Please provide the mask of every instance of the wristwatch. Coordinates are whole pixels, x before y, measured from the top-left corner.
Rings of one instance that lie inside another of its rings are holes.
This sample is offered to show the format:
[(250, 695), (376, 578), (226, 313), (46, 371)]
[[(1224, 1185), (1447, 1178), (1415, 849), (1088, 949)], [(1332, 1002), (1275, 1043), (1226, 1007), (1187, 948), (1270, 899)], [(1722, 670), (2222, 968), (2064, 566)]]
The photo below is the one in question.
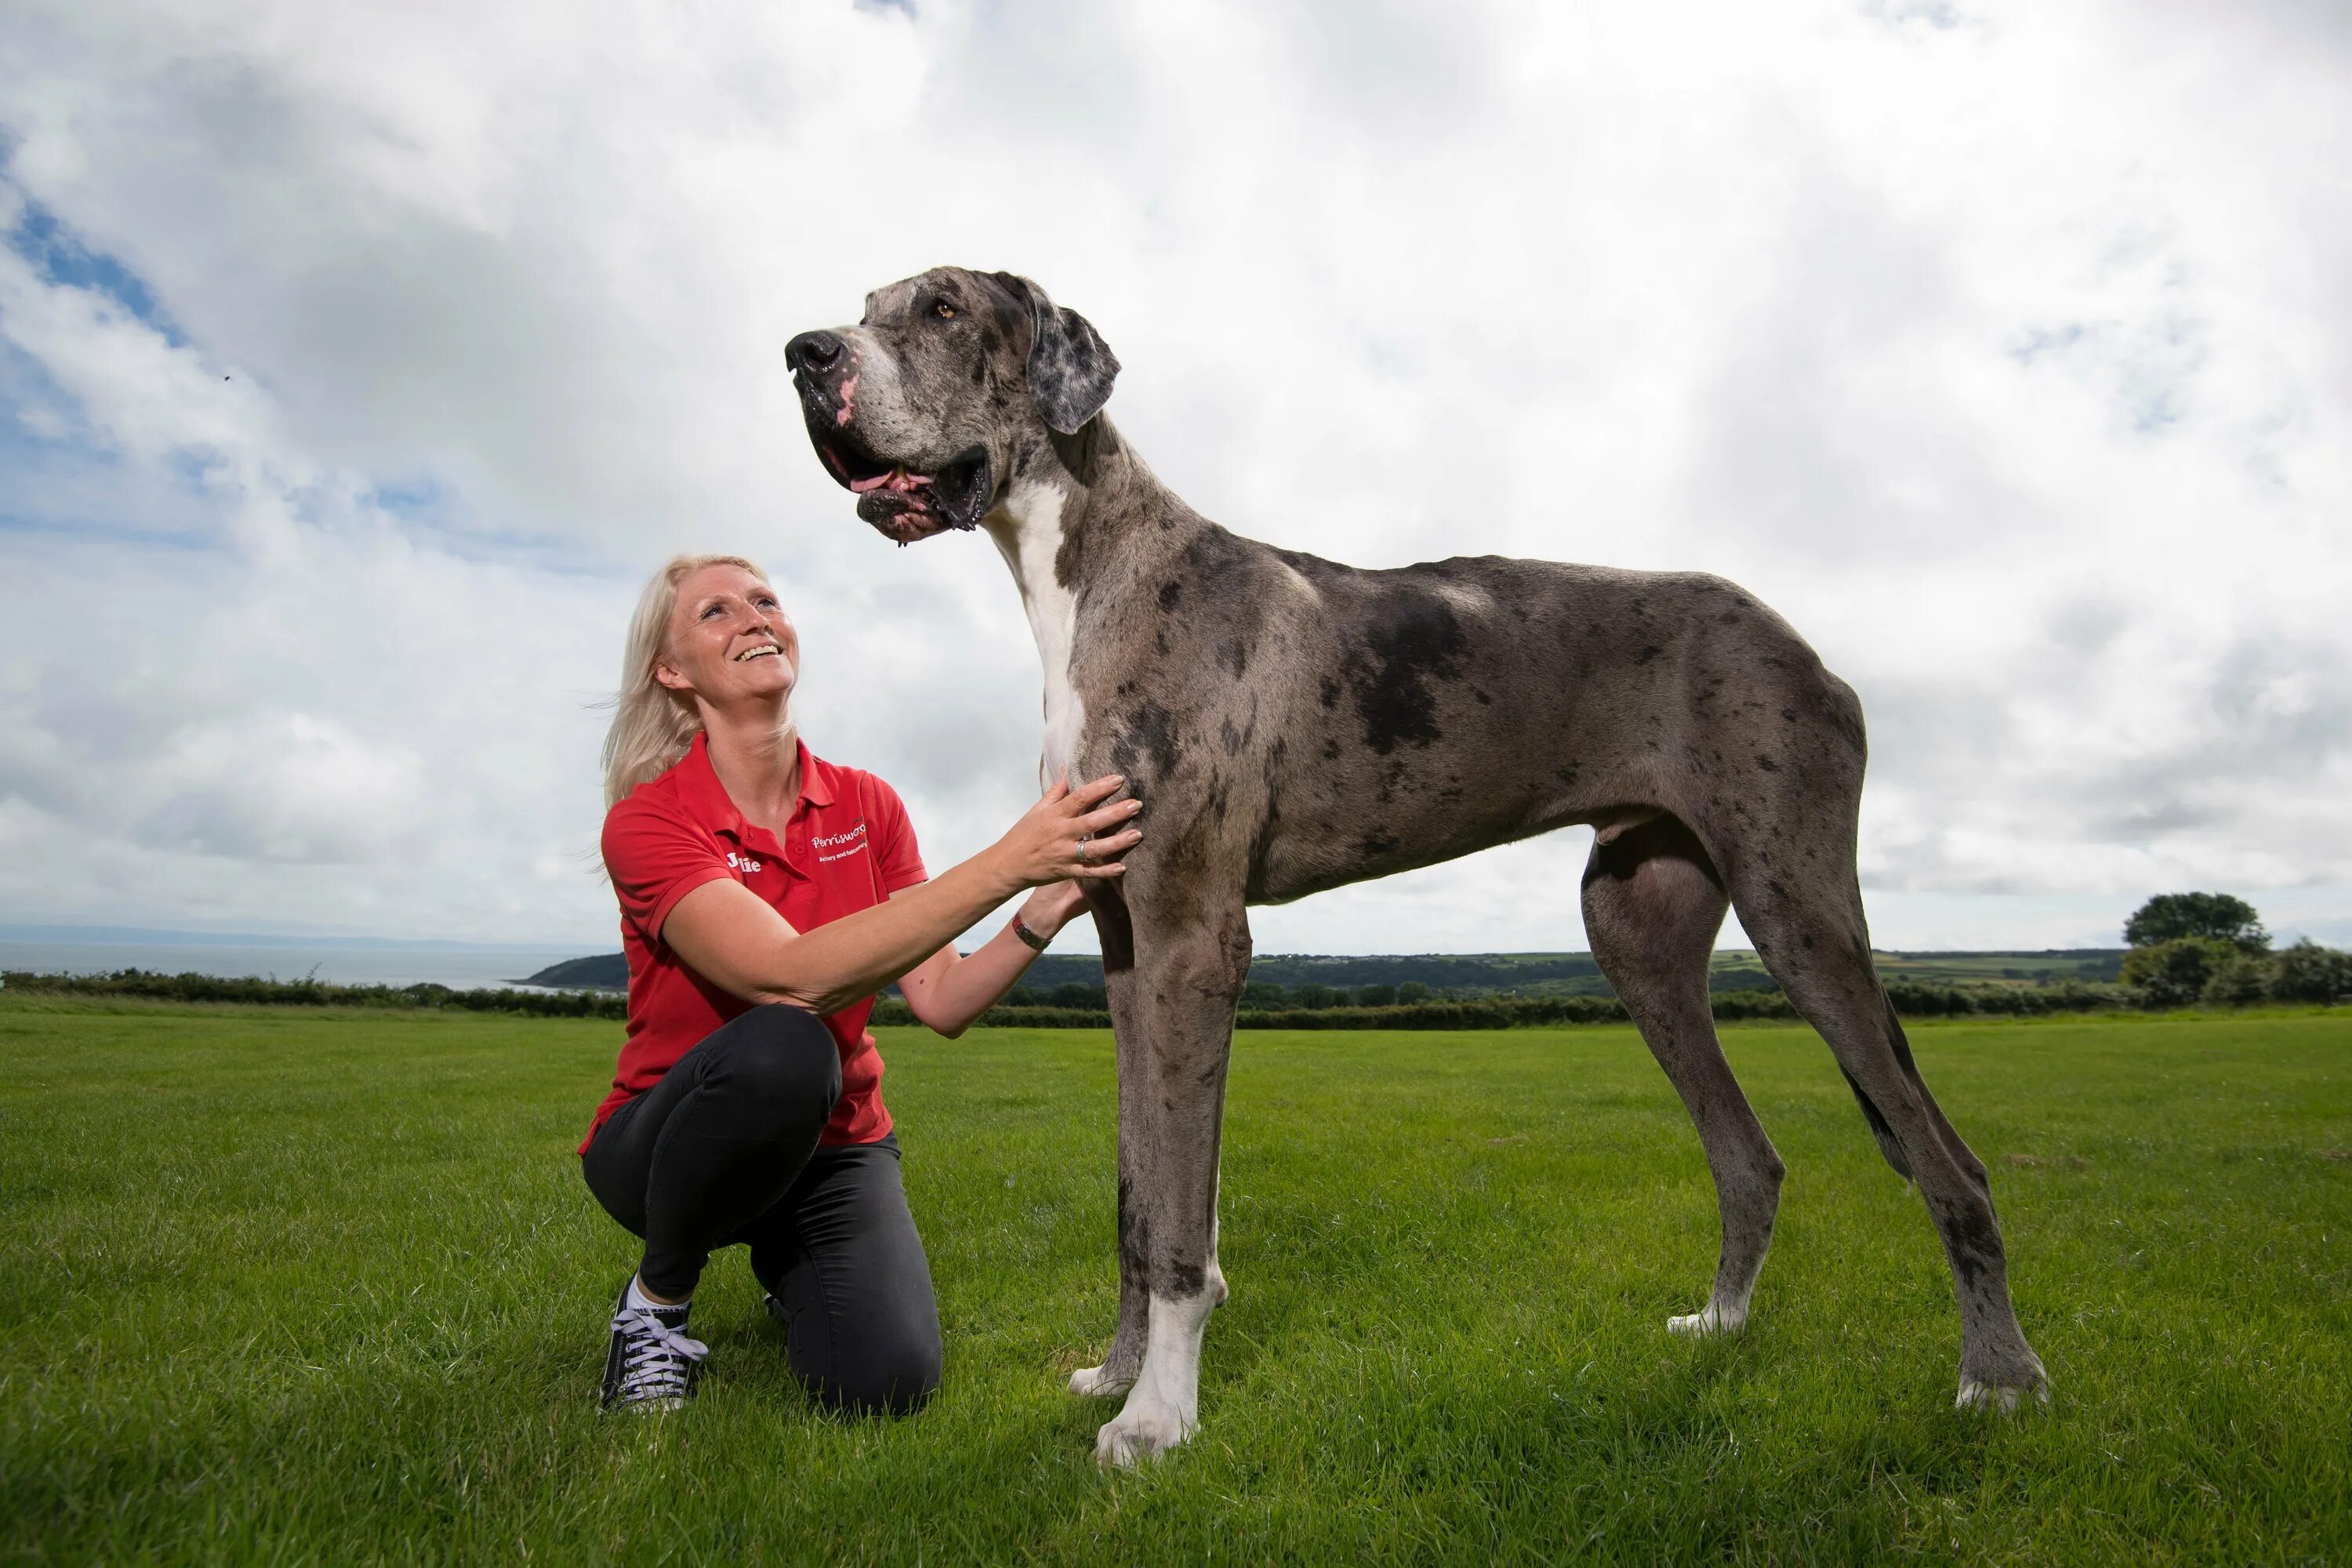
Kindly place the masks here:
[(1048, 950), (1051, 939), (1030, 930), (1016, 913), (1013, 918), (1010, 928), (1017, 939), (1037, 952), (1042, 953)]

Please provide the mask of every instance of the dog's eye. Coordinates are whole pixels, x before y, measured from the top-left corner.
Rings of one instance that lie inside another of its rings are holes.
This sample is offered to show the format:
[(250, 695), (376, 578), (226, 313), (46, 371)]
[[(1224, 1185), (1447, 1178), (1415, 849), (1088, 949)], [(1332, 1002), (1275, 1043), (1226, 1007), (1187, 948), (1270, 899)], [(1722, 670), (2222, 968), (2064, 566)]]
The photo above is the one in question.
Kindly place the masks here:
[(957, 313), (953, 306), (942, 300), (934, 303), (932, 310), (933, 314), (941, 321), (949, 321), (954, 319)]

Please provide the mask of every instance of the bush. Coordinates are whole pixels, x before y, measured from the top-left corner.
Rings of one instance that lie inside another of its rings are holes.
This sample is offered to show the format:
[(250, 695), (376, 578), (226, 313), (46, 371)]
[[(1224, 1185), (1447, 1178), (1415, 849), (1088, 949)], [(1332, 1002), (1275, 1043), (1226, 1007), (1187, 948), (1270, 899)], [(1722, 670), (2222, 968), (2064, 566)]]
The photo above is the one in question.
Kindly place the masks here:
[(2122, 967), (2122, 984), (2137, 994), (2145, 1005), (2160, 1008), (2184, 1006), (2199, 1001), (2216, 974), (2240, 956), (2237, 945), (2226, 940), (2191, 936), (2136, 947), (2125, 956)]
[(2271, 980), (2271, 995), (2276, 1000), (2323, 1003), (2352, 997), (2352, 955), (2323, 947), (2306, 938), (2276, 954)]
[(2268, 996), (2273, 978), (2273, 964), (2264, 959), (2241, 954), (2220, 965), (2205, 986), (2203, 996), (2207, 1002), (2233, 1005), (2243, 1005), (2260, 1002)]

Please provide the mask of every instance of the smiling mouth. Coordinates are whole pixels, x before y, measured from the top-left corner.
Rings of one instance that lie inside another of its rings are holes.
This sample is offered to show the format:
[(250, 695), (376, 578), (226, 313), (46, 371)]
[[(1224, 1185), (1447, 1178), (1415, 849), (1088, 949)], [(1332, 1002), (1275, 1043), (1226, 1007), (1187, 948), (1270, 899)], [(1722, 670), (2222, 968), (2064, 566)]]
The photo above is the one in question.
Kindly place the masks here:
[(854, 432), (811, 416), (808, 421), (811, 438), (824, 465), (844, 487), (858, 496), (857, 514), (878, 531), (903, 545), (948, 529), (970, 530), (976, 527), (992, 498), (992, 465), (984, 446), (972, 445), (930, 473), (913, 471), (908, 464), (885, 461), (864, 444)]
[(781, 657), (781, 647), (775, 645), (758, 645), (735, 657), (734, 662), (746, 662), (764, 657)]

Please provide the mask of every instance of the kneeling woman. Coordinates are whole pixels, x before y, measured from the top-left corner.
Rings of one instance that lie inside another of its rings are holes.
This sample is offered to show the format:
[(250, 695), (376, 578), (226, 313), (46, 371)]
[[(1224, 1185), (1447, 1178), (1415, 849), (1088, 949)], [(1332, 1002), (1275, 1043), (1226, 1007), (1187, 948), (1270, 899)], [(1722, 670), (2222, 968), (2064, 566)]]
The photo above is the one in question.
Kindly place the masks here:
[[(938, 1385), (941, 1342), (928, 1265), (900, 1184), (898, 1147), (880, 1092), (883, 1064), (865, 1026), (877, 991), (896, 980), (918, 1020), (952, 1037), (1003, 994), (1082, 902), (1076, 879), (1117, 876), (1114, 856), (1137, 842), (1132, 799), (1100, 807), (1118, 779), (1052, 789), (995, 845), (936, 878), (927, 878), (902, 802), (880, 778), (813, 756), (795, 733), (788, 702), (800, 669), (797, 635), (769, 583), (748, 561), (709, 556), (674, 559), (650, 582), (631, 626), (620, 705), (607, 740), (604, 858), (619, 900), (629, 975), (628, 1028), (614, 1080), (581, 1149), (586, 1182), (607, 1212), (646, 1242), (641, 1263), (615, 1305), (603, 1406), (667, 1407), (691, 1396), (705, 1346), (685, 1335), (692, 1293), (712, 1250), (741, 1242), (786, 1331), (792, 1369), (827, 1405), (860, 1410), (911, 1408)], [(1005, 929), (967, 956), (950, 940), (1023, 889), (1034, 889)]]

